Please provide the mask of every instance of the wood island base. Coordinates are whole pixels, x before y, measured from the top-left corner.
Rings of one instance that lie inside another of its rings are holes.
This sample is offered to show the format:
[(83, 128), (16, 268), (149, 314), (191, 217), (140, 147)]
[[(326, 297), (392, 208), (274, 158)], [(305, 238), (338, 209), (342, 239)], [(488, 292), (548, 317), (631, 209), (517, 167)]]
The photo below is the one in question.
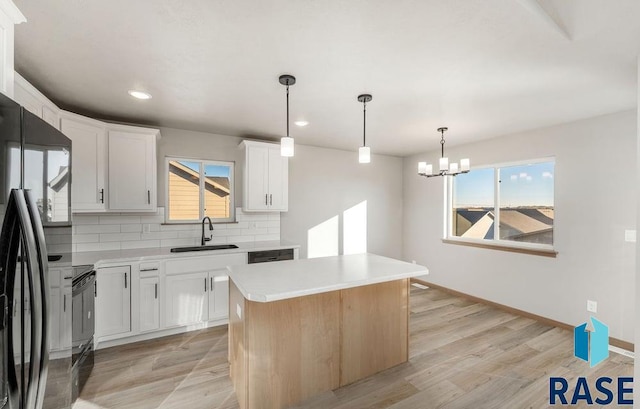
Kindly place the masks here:
[(269, 302), (257, 302), (246, 300), (231, 279), (230, 281), (229, 314), (229, 350), (230, 374), (241, 409), (277, 409), (290, 407), (324, 391), (333, 390), (407, 361), (408, 355), (409, 278)]

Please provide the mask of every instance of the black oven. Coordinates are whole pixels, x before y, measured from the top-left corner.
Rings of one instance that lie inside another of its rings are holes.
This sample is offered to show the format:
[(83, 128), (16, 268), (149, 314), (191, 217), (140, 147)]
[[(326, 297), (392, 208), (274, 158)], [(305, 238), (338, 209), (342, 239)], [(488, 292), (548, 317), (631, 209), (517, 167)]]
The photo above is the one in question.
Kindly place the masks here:
[(74, 276), (72, 284), (72, 396), (74, 401), (81, 391), (93, 367), (94, 362), (93, 351), (95, 320), (95, 285), (96, 273), (92, 266), (80, 266), (74, 268)]

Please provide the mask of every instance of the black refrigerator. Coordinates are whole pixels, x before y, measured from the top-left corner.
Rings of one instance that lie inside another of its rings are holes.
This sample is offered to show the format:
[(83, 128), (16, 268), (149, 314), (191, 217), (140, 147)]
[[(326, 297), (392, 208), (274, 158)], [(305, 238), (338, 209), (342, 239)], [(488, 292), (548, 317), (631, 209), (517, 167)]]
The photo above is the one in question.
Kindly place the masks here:
[(64, 305), (60, 308), (58, 297), (52, 297), (50, 287), (50, 267), (71, 259), (71, 141), (56, 129), (9, 98), (0, 93), (0, 219), (2, 223), (0, 234), (0, 409), (46, 409), (70, 408), (71, 402), (71, 310)]

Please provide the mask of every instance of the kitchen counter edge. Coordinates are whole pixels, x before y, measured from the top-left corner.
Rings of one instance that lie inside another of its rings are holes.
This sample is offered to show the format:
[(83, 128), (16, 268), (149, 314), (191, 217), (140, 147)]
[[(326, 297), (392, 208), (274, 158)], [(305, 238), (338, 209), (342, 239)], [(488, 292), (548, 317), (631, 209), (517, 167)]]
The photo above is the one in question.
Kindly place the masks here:
[(256, 251), (276, 250), (285, 249), (298, 249), (301, 245), (280, 241), (263, 241), (259, 242), (234, 243), (239, 248), (205, 251), (201, 251), (174, 253), (170, 252), (172, 247), (150, 248), (80, 252), (73, 253), (72, 257), (74, 266), (85, 265), (93, 265), (99, 268), (101, 264), (128, 263), (153, 260), (162, 260), (174, 258), (204, 257), (231, 254), (246, 253)]

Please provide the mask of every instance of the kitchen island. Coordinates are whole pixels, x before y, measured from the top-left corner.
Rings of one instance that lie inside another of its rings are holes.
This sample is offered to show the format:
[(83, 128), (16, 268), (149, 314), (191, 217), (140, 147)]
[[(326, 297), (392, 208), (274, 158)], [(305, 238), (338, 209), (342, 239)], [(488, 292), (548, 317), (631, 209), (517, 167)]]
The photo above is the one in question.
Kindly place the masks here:
[(408, 355), (409, 279), (429, 273), (425, 267), (372, 254), (360, 254), (237, 266), (229, 267), (230, 284), (229, 295), (229, 356), (231, 377), (241, 409), (274, 408), (286, 408), (322, 392), (335, 389), (407, 361)]

